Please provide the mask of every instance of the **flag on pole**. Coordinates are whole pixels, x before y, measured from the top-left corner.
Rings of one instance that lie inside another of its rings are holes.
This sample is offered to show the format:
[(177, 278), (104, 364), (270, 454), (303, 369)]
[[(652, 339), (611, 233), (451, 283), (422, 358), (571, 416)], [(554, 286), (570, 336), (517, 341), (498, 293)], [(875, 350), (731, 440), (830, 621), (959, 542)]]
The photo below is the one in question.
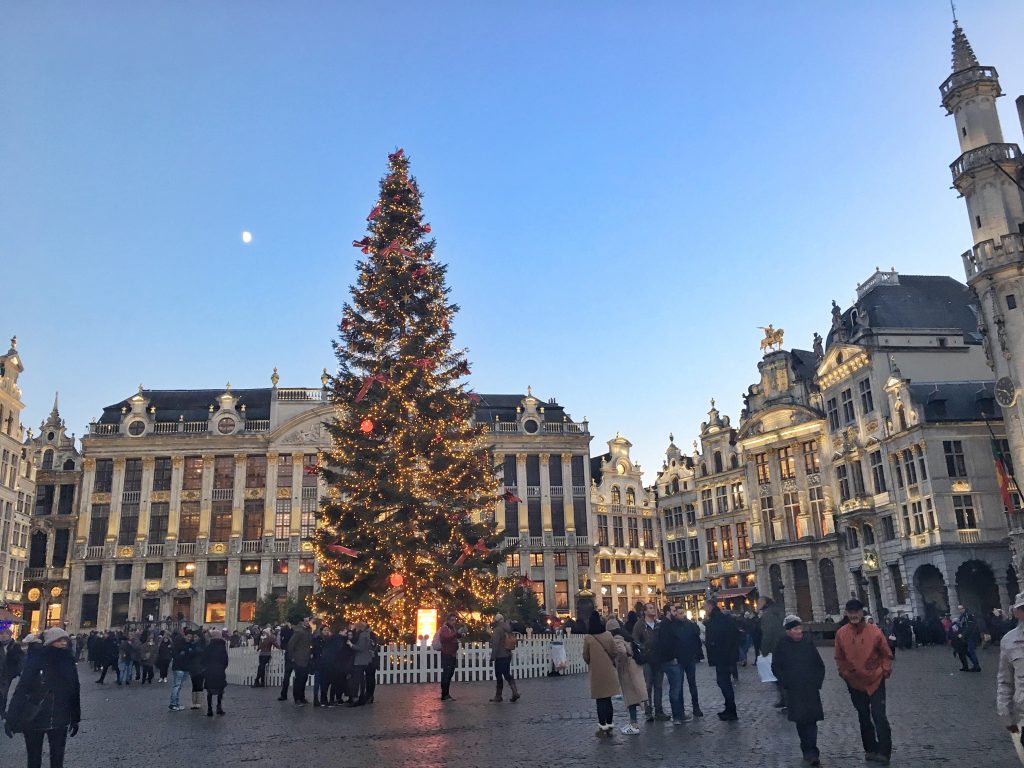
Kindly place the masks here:
[(999, 445), (994, 438), (990, 438), (990, 442), (993, 453), (996, 475), (999, 486), (1001, 496), (1006, 510), (1008, 514), (1014, 514), (1016, 511), (1012, 498), (1010, 490), (1010, 476), (1007, 467), (1006, 461)]

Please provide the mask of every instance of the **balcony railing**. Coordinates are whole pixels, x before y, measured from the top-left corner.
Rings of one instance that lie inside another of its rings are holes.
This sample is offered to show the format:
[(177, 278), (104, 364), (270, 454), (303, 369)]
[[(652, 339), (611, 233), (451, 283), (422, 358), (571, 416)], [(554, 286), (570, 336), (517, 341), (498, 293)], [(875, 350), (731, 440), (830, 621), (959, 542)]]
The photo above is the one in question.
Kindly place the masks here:
[(561, 485), (554, 485), (550, 486), (550, 496), (556, 497), (560, 497), (564, 495), (564, 487)]
[(275, 542), (275, 549), (274, 547), (276, 553), (287, 553), (289, 550), (289, 539), (276, 539)]
[(709, 576), (721, 575), (721, 565), (717, 562), (712, 562), (707, 564), (707, 572)]
[(115, 435), (119, 433), (120, 428), (120, 424), (108, 424), (94, 423), (90, 425), (90, 433), (93, 435)]
[(518, 547), (520, 543), (520, 538), (517, 536), (505, 536), (502, 544), (502, 548)]
[(24, 578), (31, 580), (41, 579), (45, 578), (46, 568), (26, 568), (24, 572)]
[(233, 488), (214, 488), (212, 491), (212, 501), (231, 501), (233, 497)]
[(576, 547), (585, 546), (590, 546), (591, 544), (589, 537), (585, 536), (578, 535), (575, 537)]
[(495, 431), (499, 433), (515, 433), (520, 431), (520, 427), (518, 422), (505, 422), (497, 421), (495, 424)]
[(1003, 160), (1016, 160), (1020, 158), (1020, 149), (1016, 144), (1002, 143), (1000, 144), (988, 144), (966, 152), (950, 165), (950, 168), (954, 182), (964, 174), (981, 167)]
[(315, 486), (304, 486), (301, 490), (301, 498), (304, 500), (316, 500), (318, 497), (318, 488)]
[(105, 554), (105, 546), (101, 545), (95, 546), (88, 546), (86, 550), (86, 559), (102, 559)]
[(179, 422), (158, 422), (153, 425), (153, 430), (154, 434), (169, 434), (178, 432), (178, 426)]
[(962, 256), (966, 274), (970, 278), (988, 269), (999, 266), (1024, 261), (1024, 233), (1003, 234), (998, 241), (993, 239), (982, 241), (966, 252)]
[(539, 486), (527, 486), (527, 497), (541, 497), (541, 490)]
[(196, 553), (197, 545), (195, 542), (179, 542), (177, 546), (177, 551), (179, 555), (193, 555)]
[(963, 84), (984, 80), (988, 80), (997, 81), (998, 76), (996, 69), (992, 67), (976, 66), (954, 73), (943, 82), (940, 86), (941, 95), (945, 98), (949, 92)]
[(981, 534), (979, 529), (959, 529), (958, 534), (960, 543), (965, 544), (979, 544), (981, 541)]
[(575, 497), (582, 497), (586, 496), (586, 487), (583, 485), (572, 485), (572, 495)]
[(140, 503), (141, 497), (141, 492), (136, 490), (134, 491), (124, 491), (122, 495), (122, 503)]
[(752, 571), (752, 563), (750, 559), (740, 559), (736, 561), (737, 570), (742, 571)]
[(164, 544), (148, 544), (146, 553), (148, 557), (162, 557), (164, 553)]
[(246, 420), (245, 425), (245, 431), (250, 432), (265, 432), (270, 430), (270, 419), (258, 419), (256, 420)]
[(553, 547), (564, 547), (568, 546), (567, 536), (553, 536)]
[(241, 543), (241, 552), (244, 554), (250, 554), (262, 552), (262, 540), (243, 540)]
[(544, 543), (542, 536), (531, 536), (526, 539), (528, 547), (533, 548), (542, 548)]
[(276, 390), (276, 399), (280, 402), (297, 402), (320, 401), (324, 401), (326, 389), (286, 388)]

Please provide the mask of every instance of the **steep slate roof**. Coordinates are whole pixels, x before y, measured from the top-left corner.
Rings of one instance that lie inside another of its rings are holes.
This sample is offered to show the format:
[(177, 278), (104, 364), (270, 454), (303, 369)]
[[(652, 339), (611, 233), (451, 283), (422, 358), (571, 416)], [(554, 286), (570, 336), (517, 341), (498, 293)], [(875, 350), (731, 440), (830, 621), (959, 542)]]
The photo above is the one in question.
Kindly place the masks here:
[(908, 386), (913, 402), (924, 406), (926, 422), (979, 421), (986, 417), (989, 421), (1001, 421), (1002, 415), (994, 400), (994, 382), (955, 382), (953, 383), (912, 383)]
[(591, 477), (595, 483), (600, 484), (602, 477), (602, 473), (601, 469), (602, 463), (610, 460), (611, 456), (611, 452), (607, 452), (599, 456), (591, 457), (590, 459)]
[[(478, 394), (481, 399), (476, 409), (476, 422), (493, 422), (498, 414), (500, 421), (516, 421), (518, 417), (516, 409), (527, 395), (521, 394)], [(569, 417), (562, 406), (551, 402), (545, 402), (539, 398), (541, 407), (545, 409), (543, 416), (544, 422), (562, 422), (564, 417)]]
[[(155, 406), (157, 422), (177, 421), (182, 417), (187, 421), (202, 421), (209, 418), (209, 407), (226, 390), (220, 389), (180, 390), (142, 390), (141, 394), (149, 401), (149, 407)], [(257, 389), (232, 389), (230, 393), (239, 399), (236, 407), (246, 406), (246, 418), (253, 419), (270, 419), (271, 388), (259, 388)], [(119, 423), (121, 419), (121, 409), (126, 406), (130, 407), (128, 397), (118, 403), (105, 407), (98, 423)]]
[(796, 349), (790, 350), (793, 370), (798, 379), (804, 380), (813, 381), (816, 374), (816, 370), (818, 363), (817, 357), (812, 351)]
[[(902, 275), (898, 276), (899, 285), (880, 283), (871, 288), (856, 304), (845, 311), (842, 316), (851, 335), (856, 333), (858, 326), (852, 320), (853, 310), (858, 307), (867, 313), (869, 327), (873, 329), (957, 329), (962, 332), (965, 343), (980, 345), (981, 339), (977, 331), (977, 320), (973, 308), (973, 297), (966, 285), (948, 276)], [(834, 329), (829, 332), (827, 342), (832, 344), (835, 333)]]

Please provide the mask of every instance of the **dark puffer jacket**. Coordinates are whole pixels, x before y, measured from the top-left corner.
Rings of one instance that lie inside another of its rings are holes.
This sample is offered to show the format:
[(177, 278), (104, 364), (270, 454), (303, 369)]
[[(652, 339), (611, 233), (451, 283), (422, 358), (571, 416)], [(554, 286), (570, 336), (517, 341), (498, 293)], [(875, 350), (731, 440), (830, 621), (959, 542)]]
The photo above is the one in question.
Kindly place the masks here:
[(789, 720), (798, 723), (806, 723), (824, 720), (820, 691), (825, 675), (825, 667), (818, 650), (814, 645), (810, 634), (804, 634), (802, 640), (796, 641), (784, 634), (783, 638), (778, 642), (773, 653), (772, 671), (785, 689)]
[(17, 687), (8, 708), (8, 721), (13, 731), (45, 731), (78, 724), (81, 718), (80, 687), (76, 664), (69, 650), (47, 646), (28, 656)]

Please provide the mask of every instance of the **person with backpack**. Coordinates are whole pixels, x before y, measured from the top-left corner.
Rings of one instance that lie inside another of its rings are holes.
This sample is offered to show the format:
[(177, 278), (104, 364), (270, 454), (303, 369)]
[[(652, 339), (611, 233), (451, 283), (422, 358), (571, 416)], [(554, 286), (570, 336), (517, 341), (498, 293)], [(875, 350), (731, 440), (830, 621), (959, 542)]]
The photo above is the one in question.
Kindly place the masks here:
[(440, 651), (441, 675), (440, 685), (441, 701), (455, 701), (450, 694), (450, 685), (458, 664), (458, 657), (459, 641), (462, 635), (458, 626), (458, 616), (453, 610), (446, 614), (445, 620), (435, 637), (434, 646), (436, 650)]
[(641, 733), (638, 724), (638, 706), (642, 703), (646, 703), (646, 685), (641, 664), (637, 659), (643, 660), (642, 651), (638, 643), (625, 633), (616, 620), (609, 620), (606, 624), (606, 630), (612, 633), (615, 651), (615, 665), (622, 696), (629, 715), (630, 723), (619, 730), (626, 735), (635, 735)]
[(511, 667), (512, 653), (517, 646), (517, 640), (508, 621), (499, 612), (491, 623), (492, 631), (490, 642), (491, 653), (490, 658), (494, 665), (494, 671), (496, 683), (496, 692), (492, 702), (502, 702), (503, 686), (503, 681), (507, 681), (512, 692), (511, 701), (516, 702), (520, 697), (516, 684), (511, 674)]

